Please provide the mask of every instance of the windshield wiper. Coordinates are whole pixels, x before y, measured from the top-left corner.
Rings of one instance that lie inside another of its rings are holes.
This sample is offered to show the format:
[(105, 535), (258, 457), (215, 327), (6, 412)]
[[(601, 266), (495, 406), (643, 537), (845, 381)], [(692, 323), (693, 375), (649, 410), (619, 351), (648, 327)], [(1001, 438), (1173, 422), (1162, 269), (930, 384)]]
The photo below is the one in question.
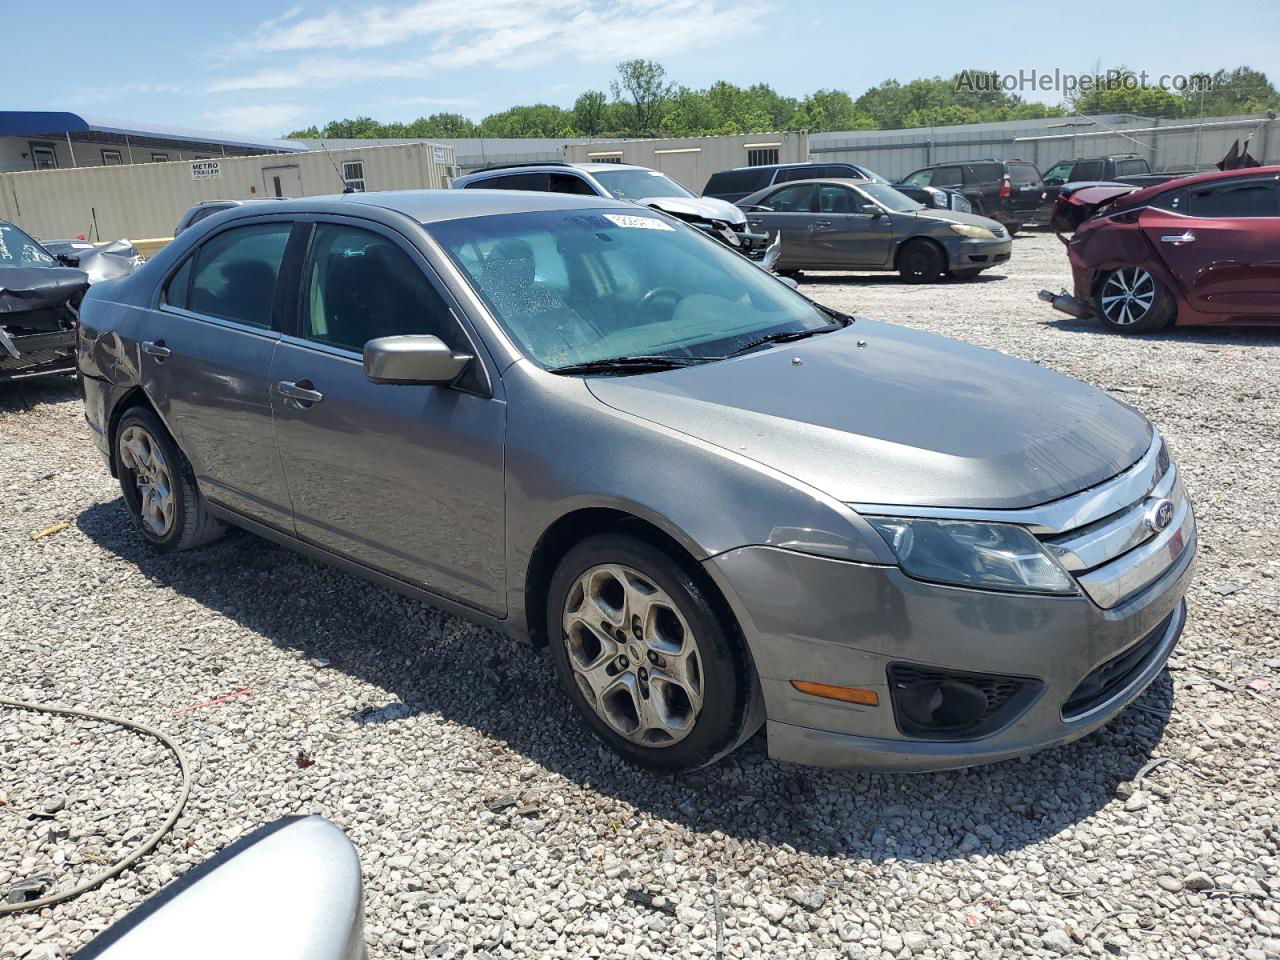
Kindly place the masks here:
[(690, 357), (676, 357), (660, 355), (636, 355), (599, 359), (552, 368), (550, 372), (563, 375), (621, 372), (636, 373), (674, 369), (724, 359), (720, 356)]
[(844, 328), (845, 324), (836, 323), (829, 326), (808, 330), (778, 332), (765, 335), (751, 340), (730, 352), (729, 356), (736, 356), (750, 351), (757, 347), (767, 344), (784, 343), (796, 341), (817, 335), (834, 332)]

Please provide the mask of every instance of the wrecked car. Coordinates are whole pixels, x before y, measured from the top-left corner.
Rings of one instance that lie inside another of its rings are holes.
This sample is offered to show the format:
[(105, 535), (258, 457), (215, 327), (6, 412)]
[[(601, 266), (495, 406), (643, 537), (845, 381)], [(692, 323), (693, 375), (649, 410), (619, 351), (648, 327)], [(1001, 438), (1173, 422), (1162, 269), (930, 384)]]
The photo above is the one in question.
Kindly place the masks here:
[(90, 283), (96, 283), (129, 275), (146, 260), (130, 240), (120, 240), (108, 242), (94, 242), (77, 239), (72, 240), (44, 241), (42, 245), (51, 254), (68, 262), (72, 262), (88, 275)]
[(1181, 634), (1197, 539), (1192, 508), (1171, 453), (1146, 417), (1098, 389), (1004, 354), (820, 306), (707, 235), (633, 203), (541, 192), (427, 190), (365, 193), (241, 206), (180, 235), (136, 274), (85, 296), (79, 350), (87, 422), (139, 536), (157, 550), (188, 550), (214, 541), (229, 523), (547, 650), (579, 723), (548, 715), (548, 730), (584, 752), (591, 735), (640, 766), (677, 771), (713, 763), (765, 726), (770, 755), (795, 762), (903, 770), (940, 769), (1007, 759), (1083, 736), (1113, 719), (1158, 676)]
[(75, 257), (54, 255), (14, 224), (0, 220), (0, 382), (73, 372), (75, 367), (77, 309), (90, 280), (84, 270), (78, 268)]
[(720, 199), (697, 196), (663, 173), (643, 166), (617, 163), (530, 163), (489, 168), (455, 179), (453, 189), (512, 189), (596, 196), (629, 201), (659, 210), (699, 229), (754, 260), (763, 259), (770, 237), (750, 231), (745, 215), (732, 204)]
[(1059, 310), (1076, 318), (1096, 317), (1105, 328), (1127, 333), (1150, 333), (1172, 325), (1247, 325), (1280, 323), (1280, 271), (1276, 266), (1276, 251), (1280, 246), (1280, 167), (1257, 167), (1188, 176), (1144, 188), (1124, 183), (1066, 184), (1060, 191), (1051, 224), (1066, 245), (1073, 276), (1073, 292), (1042, 290), (1038, 296)]

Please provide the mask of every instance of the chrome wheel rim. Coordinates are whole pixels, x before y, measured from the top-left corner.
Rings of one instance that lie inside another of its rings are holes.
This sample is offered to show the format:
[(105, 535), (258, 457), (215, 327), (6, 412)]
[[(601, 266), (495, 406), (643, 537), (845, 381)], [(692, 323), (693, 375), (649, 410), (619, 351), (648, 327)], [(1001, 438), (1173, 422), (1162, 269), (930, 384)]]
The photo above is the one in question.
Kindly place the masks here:
[(704, 688), (702, 666), (695, 636), (677, 604), (647, 576), (623, 564), (596, 565), (581, 575), (570, 590), (563, 611), (563, 641), (576, 685), (594, 712), (609, 728), (627, 740), (648, 747), (667, 747), (682, 741), (693, 730), (703, 702)]
[(158, 444), (146, 429), (137, 425), (131, 425), (121, 432), (119, 443), (120, 462), (132, 478), (138, 494), (137, 513), (142, 526), (155, 536), (162, 537), (172, 529), (175, 509), (172, 479), (170, 469)]
[(1152, 308), (1156, 294), (1155, 281), (1146, 270), (1136, 267), (1119, 269), (1110, 274), (1104, 284), (1100, 294), (1101, 307), (1108, 320), (1119, 326), (1132, 325), (1142, 320)]

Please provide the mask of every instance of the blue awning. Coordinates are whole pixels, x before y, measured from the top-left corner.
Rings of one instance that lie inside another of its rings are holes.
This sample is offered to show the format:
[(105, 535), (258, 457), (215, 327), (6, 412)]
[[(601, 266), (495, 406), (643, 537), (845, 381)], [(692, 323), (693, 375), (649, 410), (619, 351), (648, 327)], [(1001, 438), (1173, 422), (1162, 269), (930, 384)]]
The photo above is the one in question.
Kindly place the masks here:
[(92, 139), (92, 134), (103, 134), (111, 138), (125, 137), (143, 140), (204, 145), (223, 145), (231, 148), (275, 152), (300, 152), (307, 148), (293, 141), (264, 138), (250, 138), (214, 131), (138, 123), (110, 118), (87, 116), (69, 112), (53, 111), (0, 111), (0, 137), (70, 136), (74, 139)]

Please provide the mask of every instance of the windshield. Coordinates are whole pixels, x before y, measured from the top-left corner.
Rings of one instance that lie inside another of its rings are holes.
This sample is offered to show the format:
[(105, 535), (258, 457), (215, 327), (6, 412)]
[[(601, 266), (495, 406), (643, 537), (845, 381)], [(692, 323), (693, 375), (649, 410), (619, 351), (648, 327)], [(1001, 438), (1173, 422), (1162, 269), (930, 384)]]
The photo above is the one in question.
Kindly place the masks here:
[(14, 225), (0, 221), (0, 268), (11, 267), (51, 267), (57, 265), (56, 261), (46, 253), (40, 245)]
[(652, 197), (694, 197), (695, 195), (659, 171), (640, 169), (624, 169), (615, 171), (595, 172), (591, 174), (616, 198), (634, 200)]
[(873, 183), (859, 184), (858, 189), (885, 208), (893, 212), (911, 212), (925, 209), (924, 205), (908, 197), (887, 184)]
[(648, 211), (607, 209), (533, 212), (437, 222), (426, 227), (471, 280), (504, 328), (532, 360), (549, 369), (626, 356), (689, 358), (724, 356), (768, 334), (831, 328), (833, 321), (808, 300), (724, 245)]

